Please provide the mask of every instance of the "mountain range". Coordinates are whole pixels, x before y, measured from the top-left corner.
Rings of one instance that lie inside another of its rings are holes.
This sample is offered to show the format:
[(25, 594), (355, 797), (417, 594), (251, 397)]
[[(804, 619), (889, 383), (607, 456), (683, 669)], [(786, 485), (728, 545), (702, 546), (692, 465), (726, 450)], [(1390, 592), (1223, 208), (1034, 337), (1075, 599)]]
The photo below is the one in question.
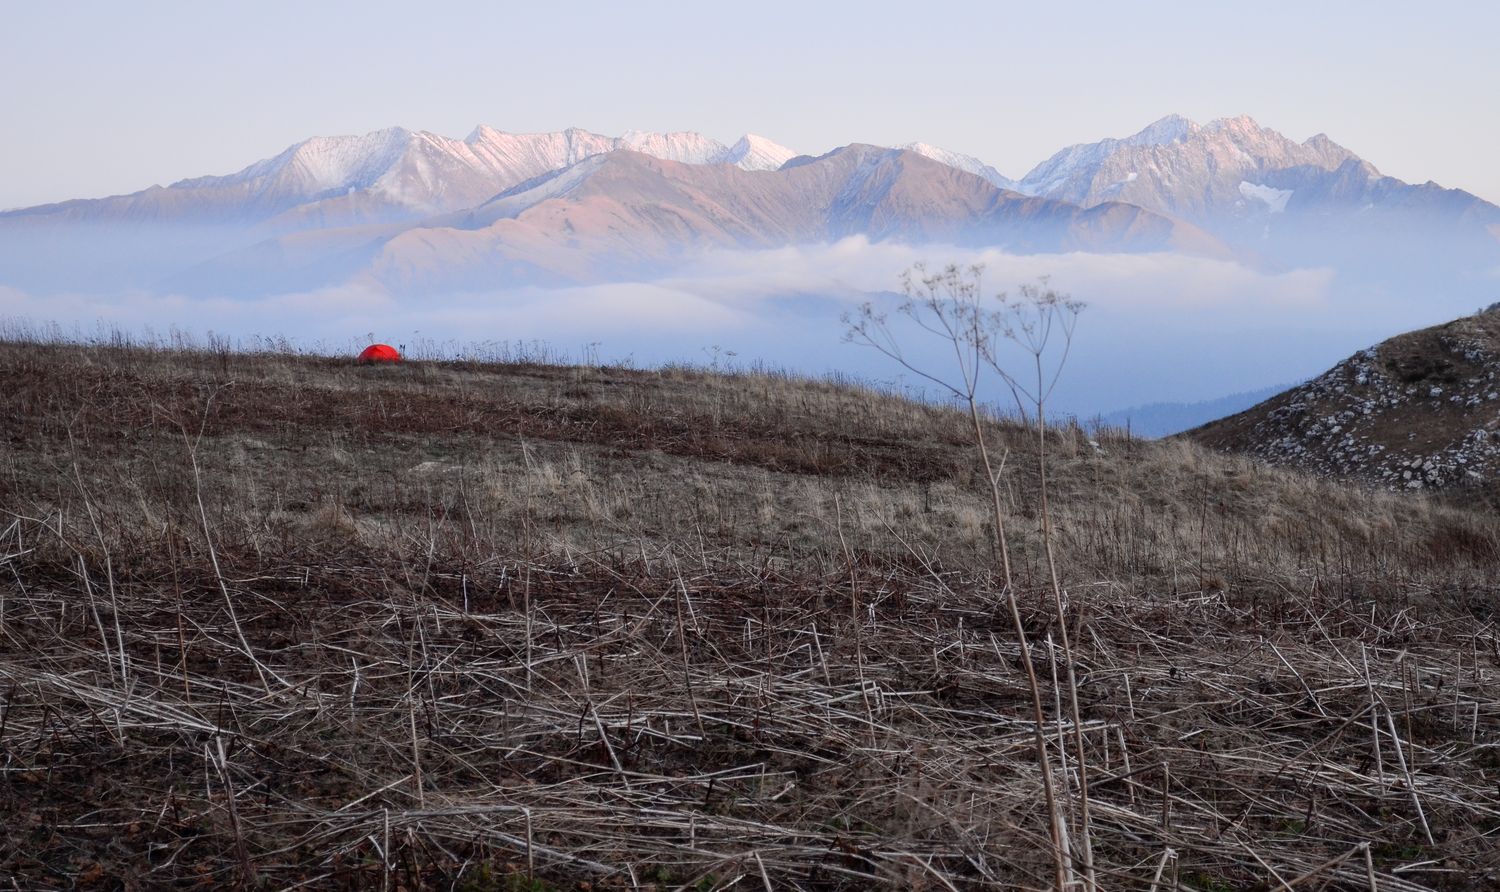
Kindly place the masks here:
[(1325, 264), (1362, 277), (1367, 284), (1387, 286), (1415, 274), (1418, 284), (1437, 265), (1483, 278), (1494, 265), (1500, 243), (1500, 207), (1461, 190), (1446, 189), (1431, 182), (1415, 185), (1382, 175), (1374, 166), (1321, 133), (1299, 143), (1246, 117), (1226, 118), (1201, 125), (1179, 116), (1167, 116), (1128, 138), (1068, 147), (1052, 156), (1016, 183), (1019, 191), (1089, 206), (1105, 201), (1124, 202), (1197, 224), (1235, 247), (1241, 258), (1276, 269)]
[(476, 289), (520, 282), (588, 282), (658, 270), (708, 248), (760, 249), (862, 236), (871, 239), (993, 247), (1016, 253), (1176, 251), (1278, 269), (1321, 264), (1388, 279), (1396, 263), (1478, 284), (1500, 263), (1500, 208), (1463, 191), (1396, 181), (1322, 134), (1298, 143), (1243, 116), (1200, 124), (1170, 115), (1130, 136), (1064, 148), (1016, 181), (979, 159), (920, 143), (894, 148), (852, 144), (812, 158), (752, 134), (728, 145), (694, 133), (631, 132), (615, 138), (577, 129), (516, 135), (481, 125), (462, 140), (397, 127), (360, 136), (311, 138), (233, 174), (187, 179), (127, 195), (69, 201), (0, 213), (0, 283), (35, 290), (112, 287), (165, 288), (186, 293), (252, 293), (356, 281), (394, 290)]
[(311, 138), (233, 174), (187, 179), (124, 196), (70, 201), (7, 212), (4, 217), (59, 221), (262, 223), (269, 230), (312, 228), (418, 218), (477, 205), (518, 183), (615, 150), (631, 150), (685, 163), (734, 165), (749, 170), (775, 170), (796, 154), (764, 138), (748, 134), (730, 147), (695, 133), (653, 133), (634, 131), (613, 138), (578, 129), (538, 134), (510, 134), (482, 125), (462, 140), (397, 127), (357, 136)]
[(1223, 255), (1227, 249), (1195, 226), (1125, 204), (1105, 203), (1089, 207), (999, 190), (981, 178), (909, 151), (856, 144), (784, 165), (776, 172), (744, 170), (732, 165), (687, 164), (628, 150), (608, 152), (521, 184), (472, 209), (431, 218), (417, 224), (294, 233), (207, 261), (173, 283), (189, 291), (230, 280), (252, 288), (306, 289), (350, 278), (394, 292), (479, 289), (494, 283), (556, 284), (607, 280), (664, 268), (693, 252), (712, 248), (749, 250), (834, 241), (850, 236), (965, 245), (1000, 245), (1017, 252), (1112, 250), (1174, 250)]

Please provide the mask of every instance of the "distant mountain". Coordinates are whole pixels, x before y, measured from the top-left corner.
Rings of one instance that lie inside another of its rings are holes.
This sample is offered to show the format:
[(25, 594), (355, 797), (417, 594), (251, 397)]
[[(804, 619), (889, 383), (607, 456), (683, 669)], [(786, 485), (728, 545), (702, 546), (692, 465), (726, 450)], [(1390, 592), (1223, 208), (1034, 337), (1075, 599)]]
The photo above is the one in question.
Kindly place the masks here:
[(1016, 251), (1182, 251), (1225, 257), (1227, 249), (1195, 227), (1128, 205), (1108, 203), (1089, 208), (1002, 191), (981, 178), (908, 151), (853, 144), (816, 158), (792, 160), (777, 171), (746, 171), (730, 165), (689, 165), (624, 150), (590, 157), (566, 169), (530, 180), (471, 210), (434, 217), (417, 224), (288, 235), (198, 267), (176, 284), (184, 288), (236, 280), (260, 288), (307, 288), (350, 279), (396, 291), (484, 288), (495, 284), (585, 282), (658, 270), (704, 248), (760, 249), (832, 241), (857, 234), (878, 240), (997, 246)]
[(1226, 416), (1240, 412), (1289, 389), (1291, 385), (1279, 385), (1271, 387), (1228, 395), (1210, 400), (1194, 402), (1158, 402), (1127, 408), (1104, 414), (1090, 421), (1102, 426), (1123, 429), (1138, 437), (1157, 438), (1170, 436)]
[(732, 164), (745, 170), (777, 170), (797, 154), (791, 150), (763, 137), (747, 134), (722, 154), (713, 157), (714, 162)]
[(1255, 209), (1253, 203), (1275, 210), (1285, 210), (1284, 199), (1264, 191), (1263, 180), (1269, 172), (1308, 167), (1332, 172), (1356, 156), (1321, 134), (1299, 144), (1247, 117), (1218, 119), (1204, 126), (1175, 115), (1161, 119), (1132, 136), (1065, 148), (1028, 173), (1019, 183), (1019, 191), (1069, 201), (1087, 206), (1104, 201), (1123, 201), (1192, 220), (1207, 220), (1224, 213), (1242, 213)]
[(1321, 133), (1298, 143), (1248, 117), (1222, 118), (1203, 125), (1171, 115), (1126, 138), (1104, 140), (1063, 149), (1028, 173), (1017, 185), (1018, 191), (1089, 206), (1106, 201), (1124, 202), (1195, 223), (1225, 240), (1242, 259), (1275, 267), (1332, 266), (1366, 287), (1417, 286), (1436, 274), (1453, 275), (1475, 294), (1484, 294), (1484, 279), (1500, 262), (1500, 208), (1466, 192), (1429, 183), (1415, 185), (1381, 175), (1375, 167)]
[[(791, 149), (751, 134), (728, 146), (696, 133), (629, 132), (616, 138), (574, 128), (553, 133), (512, 134), (481, 125), (462, 140), (397, 127), (357, 136), (313, 137), (230, 175), (198, 177), (115, 197), (73, 200), (0, 213), (0, 228), (24, 220), (29, 227), (86, 223), (256, 225), (264, 235), (310, 228), (410, 221), (475, 206), (518, 184), (620, 148), (688, 164), (731, 164), (747, 170), (777, 170), (795, 156)], [(1415, 186), (1379, 174), (1373, 166), (1321, 134), (1297, 143), (1247, 117), (1221, 119), (1202, 125), (1173, 114), (1131, 136), (1064, 148), (1016, 182), (977, 158), (919, 142), (899, 147), (981, 177), (996, 187), (1088, 207), (1107, 202), (1122, 202), (1187, 220), (1230, 238), (1265, 235), (1258, 227), (1306, 214), (1421, 214), (1453, 220), (1475, 229), (1500, 228), (1500, 208), (1464, 192), (1426, 184)]]
[[(853, 145), (816, 158), (750, 134), (730, 146), (695, 133), (630, 132), (614, 138), (579, 129), (517, 135), (481, 126), (461, 140), (398, 127), (358, 136), (311, 138), (233, 174), (192, 178), (126, 195), (69, 201), (0, 213), (0, 284), (41, 292), (181, 288), (193, 293), (252, 293), (264, 283), (341, 281), (349, 276), (413, 284), (438, 280), (495, 285), (494, 275), (563, 282), (662, 267), (705, 247), (774, 247), (853, 235), (1033, 251), (1187, 251), (1270, 269), (1330, 267), (1342, 287), (1380, 296), (1419, 293), (1440, 280), (1444, 293), (1466, 302), (1494, 300), (1494, 270), (1500, 267), (1500, 208), (1465, 192), (1393, 179), (1322, 135), (1297, 143), (1245, 117), (1198, 123), (1171, 115), (1130, 136), (1065, 148), (1016, 182), (974, 157), (915, 142), (902, 150)], [(643, 167), (643, 160), (600, 160), (634, 155), (698, 171)]]
[(275, 231), (403, 220), (472, 207), (525, 180), (570, 166), (588, 157), (624, 149), (691, 164), (731, 164), (749, 170), (775, 170), (795, 153), (762, 137), (747, 135), (731, 147), (695, 133), (630, 132), (614, 138), (575, 128), (553, 133), (512, 134), (481, 125), (462, 141), (423, 131), (392, 128), (359, 136), (317, 137), (295, 144), (276, 156), (229, 175), (197, 177), (123, 196), (71, 201), (0, 213), (0, 220), (20, 218), (90, 222), (261, 224)]
[(972, 156), (954, 152), (924, 143), (917, 142), (898, 147), (911, 151), (952, 167), (980, 176), (998, 188), (1016, 192), (1018, 186), (1017, 182), (999, 173), (995, 168)]
[(1404, 334), (1353, 355), (1317, 378), (1240, 413), (1191, 430), (1184, 435), (1217, 449), (1250, 453), (1276, 463), (1331, 476), (1348, 477), (1396, 490), (1443, 490), (1500, 503), (1500, 309), (1495, 308), (1445, 324)]
[[(593, 156), (626, 149), (686, 163), (731, 165), (747, 170), (774, 170), (795, 153), (762, 137), (747, 135), (730, 147), (695, 133), (652, 133), (635, 130), (614, 138), (575, 128), (554, 133), (512, 134), (481, 125), (463, 140), (396, 127), (359, 136), (313, 137), (233, 174), (192, 178), (122, 196), (74, 200), (0, 213), (0, 283), (42, 291), (153, 288), (179, 277), (185, 268), (218, 255), (240, 251), (266, 239), (302, 231), (412, 223), (434, 215), (474, 207), (517, 184), (562, 169)], [(321, 258), (318, 263), (338, 266), (340, 258)]]

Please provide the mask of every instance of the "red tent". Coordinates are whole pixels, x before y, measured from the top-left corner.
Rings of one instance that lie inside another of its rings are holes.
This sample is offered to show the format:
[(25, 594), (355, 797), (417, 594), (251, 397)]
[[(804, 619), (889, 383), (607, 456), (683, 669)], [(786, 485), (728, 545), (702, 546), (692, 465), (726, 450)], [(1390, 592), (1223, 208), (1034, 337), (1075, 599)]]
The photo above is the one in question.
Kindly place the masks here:
[(393, 363), (400, 362), (402, 358), (398, 350), (386, 344), (374, 344), (364, 349), (359, 356), (359, 361), (363, 363)]

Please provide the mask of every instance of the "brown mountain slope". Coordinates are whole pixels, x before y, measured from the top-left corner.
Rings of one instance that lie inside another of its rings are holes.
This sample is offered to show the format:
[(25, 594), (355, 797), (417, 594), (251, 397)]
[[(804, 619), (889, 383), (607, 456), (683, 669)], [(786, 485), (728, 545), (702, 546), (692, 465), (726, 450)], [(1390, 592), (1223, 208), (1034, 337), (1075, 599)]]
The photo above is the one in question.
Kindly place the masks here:
[(1247, 410), (1183, 434), (1215, 449), (1252, 453), (1275, 463), (1326, 475), (1349, 477), (1391, 489), (1442, 491), (1463, 499), (1497, 500), (1500, 491), (1500, 312), (1493, 309), (1435, 327), (1403, 334), (1356, 354), (1317, 378)]

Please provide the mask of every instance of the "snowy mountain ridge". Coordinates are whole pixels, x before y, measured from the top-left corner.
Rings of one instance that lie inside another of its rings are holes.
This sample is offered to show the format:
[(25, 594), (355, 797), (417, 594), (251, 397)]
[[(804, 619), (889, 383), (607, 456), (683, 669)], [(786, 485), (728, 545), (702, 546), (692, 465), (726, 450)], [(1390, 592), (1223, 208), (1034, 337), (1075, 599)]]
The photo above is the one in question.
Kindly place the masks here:
[[(449, 200), (436, 176), (471, 175), (490, 196), (528, 178), (575, 164), (585, 158), (623, 148), (669, 160), (693, 164), (731, 163), (746, 169), (774, 169), (795, 153), (766, 139), (748, 134), (732, 147), (694, 132), (661, 133), (633, 130), (613, 138), (577, 128), (551, 133), (513, 134), (482, 125), (461, 141), (426, 132), (394, 128), (362, 136), (313, 138), (289, 149), (290, 161), (298, 162), (315, 183), (350, 189), (370, 188), (394, 201), (428, 213), (452, 210), (475, 203), (469, 194)], [(231, 177), (260, 176), (256, 165)]]
[(1089, 208), (1002, 191), (981, 178), (909, 151), (853, 143), (820, 156), (782, 165), (777, 171), (747, 171), (730, 164), (690, 164), (624, 149), (590, 156), (573, 165), (527, 180), (477, 207), (408, 223), (292, 232), (210, 258), (175, 274), (169, 285), (177, 293), (223, 294), (228, 288), (245, 295), (312, 290), (352, 283), (375, 292), (406, 295), (481, 291), (498, 283), (544, 286), (589, 284), (644, 275), (706, 252), (772, 249), (834, 243), (850, 237), (919, 245), (999, 246), (1020, 253), (1087, 251), (1137, 253), (1173, 251), (1209, 258), (1228, 258), (1229, 249), (1195, 227), (1124, 204)]
[(1088, 172), (1096, 170), (1121, 147), (1145, 147), (1168, 144), (1187, 138), (1201, 129), (1200, 125), (1174, 114), (1158, 120), (1135, 134), (1122, 138), (1106, 138), (1097, 142), (1071, 145), (1061, 150), (1039, 165), (1017, 182), (1017, 190), (1025, 194), (1046, 195), (1060, 190), (1071, 180)]
[[(622, 149), (689, 164), (728, 164), (754, 171), (777, 170), (797, 153), (764, 137), (747, 134), (730, 146), (695, 132), (628, 131), (616, 138), (577, 128), (541, 133), (511, 133), (481, 124), (461, 140), (398, 126), (361, 135), (312, 137), (229, 175), (197, 177), (123, 196), (67, 202), (8, 212), (12, 215), (60, 214), (67, 219), (267, 223), (273, 231), (403, 220), (475, 207), (520, 183), (568, 167), (588, 157)], [(1299, 202), (1283, 171), (1337, 172), (1349, 193), (1353, 176), (1378, 181), (1379, 172), (1321, 133), (1299, 144), (1243, 115), (1198, 124), (1180, 115), (1168, 115), (1129, 136), (1067, 146), (1016, 181), (976, 157), (918, 141), (898, 147), (978, 176), (999, 188), (1089, 206), (1117, 200), (1203, 224), (1218, 216), (1252, 217)], [(1340, 170), (1350, 160), (1359, 167)]]
[(514, 134), (480, 124), (462, 141), (429, 132), (395, 127), (360, 135), (315, 137), (297, 143), (276, 156), (229, 175), (192, 178), (173, 183), (171, 188), (189, 188), (251, 182), (290, 173), (312, 190), (371, 186), (408, 156), (444, 155), (479, 170), (502, 174), (511, 169), (544, 164), (556, 170), (591, 156), (623, 148), (678, 162), (698, 164), (732, 163), (745, 169), (774, 169), (796, 153), (764, 138), (748, 133), (731, 147), (692, 131), (664, 133), (631, 130), (618, 137), (609, 137), (578, 128), (542, 133)]
[(717, 163), (728, 163), (746, 170), (777, 170), (789, 160), (796, 156), (795, 152), (766, 138), (752, 134), (746, 134), (717, 159)]
[(296, 143), (276, 155), (226, 175), (195, 177), (125, 195), (65, 202), (8, 212), (2, 216), (51, 217), (59, 221), (176, 222), (254, 224), (276, 231), (402, 221), (474, 207), (517, 184), (572, 165), (592, 156), (626, 148), (667, 160), (693, 164), (731, 164), (746, 170), (775, 170), (796, 153), (764, 137), (747, 134), (731, 146), (693, 132), (660, 133), (634, 130), (615, 138), (576, 128), (546, 133), (514, 134), (481, 124), (462, 140), (397, 126), (360, 135), (315, 137)]
[[(1026, 194), (1065, 200), (1088, 206), (1105, 201), (1123, 201), (1201, 222), (1217, 213), (1241, 213), (1247, 208), (1241, 182), (1262, 188), (1268, 173), (1295, 168), (1336, 171), (1347, 161), (1360, 159), (1322, 133), (1298, 143), (1246, 116), (1220, 118), (1203, 125), (1173, 114), (1128, 137), (1068, 146), (1037, 166), (1019, 181), (1018, 190)], [(1379, 177), (1378, 171), (1369, 165), (1369, 177)], [(1285, 209), (1284, 199), (1276, 210)]]
[(898, 147), (924, 156), (943, 164), (980, 176), (998, 188), (1017, 191), (1017, 182), (1001, 174), (994, 168), (976, 157), (948, 150), (922, 142), (913, 142)]
[[(630, 206), (633, 232), (598, 229), (598, 244), (620, 247), (635, 238), (652, 240), (633, 255), (669, 258), (666, 242), (727, 245), (784, 244), (786, 232), (816, 240), (871, 233), (927, 241), (989, 233), (990, 247), (1086, 245), (1095, 251), (1145, 243), (1234, 258), (1268, 271), (1333, 266), (1371, 286), (1437, 263), (1481, 291), (1500, 262), (1500, 208), (1465, 192), (1389, 178), (1321, 133), (1298, 143), (1246, 117), (1222, 118), (1203, 124), (1171, 114), (1128, 136), (1066, 147), (1015, 182), (978, 158), (920, 142), (893, 149), (851, 144), (847, 160), (859, 159), (829, 195), (837, 214), (797, 228), (788, 223), (817, 208), (799, 208), (769, 177), (819, 161), (751, 133), (728, 145), (694, 132), (630, 131), (615, 137), (580, 129), (516, 134), (481, 125), (461, 139), (397, 127), (355, 136), (313, 137), (228, 175), (192, 178), (130, 194), (0, 212), (0, 276), (29, 285), (86, 282), (157, 281), (180, 270), (183, 258), (228, 255), (258, 244), (269, 266), (285, 265), (278, 252), (295, 248), (305, 267), (346, 268), (388, 233), (464, 215), (493, 222), (566, 195), (585, 180)], [(661, 176), (622, 162), (595, 178), (600, 162), (621, 153), (712, 172), (711, 189), (688, 171)], [(527, 235), (557, 254), (580, 250), (581, 240), (551, 238), (579, 224), (555, 205), (560, 215)], [(1068, 223), (1099, 222), (1099, 237), (1047, 228), (1067, 216), (1045, 202), (1107, 212)], [(758, 201), (778, 208), (782, 222), (759, 217), (731, 235), (720, 225)], [(1010, 206), (1004, 227), (991, 226), (980, 204), (1024, 198), (1035, 204)], [(651, 210), (687, 195), (703, 199), (659, 218)], [(296, 233), (325, 233), (327, 239), (279, 240)], [(578, 265), (548, 260), (548, 268), (563, 274)], [(889, 189), (900, 184), (902, 202), (887, 201)], [(603, 219), (603, 198), (588, 206)], [(921, 176), (902, 177), (907, 167), (921, 168)]]

